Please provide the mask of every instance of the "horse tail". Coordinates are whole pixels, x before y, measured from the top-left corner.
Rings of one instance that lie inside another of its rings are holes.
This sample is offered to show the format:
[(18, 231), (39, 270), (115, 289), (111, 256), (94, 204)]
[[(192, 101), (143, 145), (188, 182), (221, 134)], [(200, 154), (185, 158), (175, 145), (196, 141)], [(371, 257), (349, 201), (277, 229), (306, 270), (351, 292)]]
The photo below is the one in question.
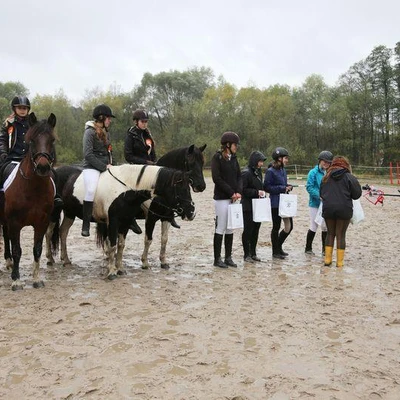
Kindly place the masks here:
[(105, 223), (97, 223), (96, 230), (96, 242), (98, 247), (100, 247), (104, 248), (105, 240), (106, 240), (108, 235), (108, 231), (107, 224)]

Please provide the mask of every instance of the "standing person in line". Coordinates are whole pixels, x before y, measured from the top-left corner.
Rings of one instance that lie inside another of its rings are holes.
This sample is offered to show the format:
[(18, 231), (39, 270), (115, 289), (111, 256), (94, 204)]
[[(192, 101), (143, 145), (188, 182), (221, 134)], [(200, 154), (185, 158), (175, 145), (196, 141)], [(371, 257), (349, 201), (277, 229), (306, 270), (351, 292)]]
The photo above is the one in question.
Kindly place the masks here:
[(244, 227), (242, 235), (242, 240), (244, 255), (244, 261), (251, 263), (262, 260), (256, 255), (256, 250), (261, 222), (253, 222), (252, 198), (264, 198), (267, 193), (263, 190), (262, 167), (266, 158), (260, 151), (253, 151), (249, 158), (248, 166), (242, 171), (243, 191), (242, 199)]
[(272, 252), (273, 258), (279, 259), (283, 259), (289, 254), (283, 251), (282, 246), (284, 242), (291, 232), (293, 228), (293, 218), (283, 218), (284, 222), (284, 228), (279, 232), (282, 219), (279, 215), (279, 201), (281, 193), (288, 193), (293, 189), (293, 185), (288, 185), (287, 180), (287, 174), (285, 168), (288, 162), (289, 153), (284, 147), (277, 147), (272, 154), (273, 162), (266, 172), (264, 182), (264, 190), (270, 194), (271, 204), (271, 210), (273, 225), (271, 232)]
[[(214, 154), (211, 161), (211, 167), (212, 177), (214, 184), (214, 200), (216, 219), (216, 225), (213, 244), (214, 252), (214, 266), (222, 268), (237, 267), (237, 264), (232, 259), (233, 231), (227, 229), (228, 215), (228, 207), (231, 203), (241, 199), (242, 187), (242, 180), (240, 168), (236, 155), (239, 143), (239, 136), (234, 132), (229, 131), (224, 133), (221, 138), (221, 149)], [(225, 254), (224, 262), (221, 257), (221, 251), (224, 234)]]
[[(318, 228), (318, 225), (315, 220), (320, 203), (320, 188), (321, 182), (325, 174), (333, 159), (333, 154), (329, 151), (325, 150), (320, 153), (318, 157), (318, 163), (314, 168), (309, 171), (307, 178), (306, 189), (309, 194), (310, 227), (307, 233), (305, 251), (306, 254), (314, 255), (312, 248), (313, 241)], [(325, 242), (327, 234), (327, 227), (321, 227), (322, 249), (322, 254), (325, 255)]]
[(100, 173), (106, 171), (112, 164), (112, 149), (110, 139), (109, 129), (113, 118), (115, 118), (110, 107), (104, 104), (100, 104), (93, 109), (93, 116), (94, 120), (86, 122), (83, 140), (83, 152), (84, 156), (83, 167), (83, 175), (85, 192), (83, 206), (83, 221), (81, 235), (85, 237), (90, 236), (90, 222), (92, 217), (93, 203)]
[(346, 232), (353, 214), (353, 206), (352, 201), (361, 197), (362, 191), (361, 187), (358, 181), (351, 172), (351, 167), (348, 160), (345, 157), (337, 156), (333, 160), (324, 177), (321, 184), (320, 193), (323, 203), (323, 210), (322, 215), (325, 220), (327, 226), (328, 232), (325, 245), (325, 257), (324, 262), (325, 266), (330, 266), (332, 262), (332, 257), (335, 238), (336, 237), (337, 254), (336, 263), (336, 267), (343, 267), (346, 244)]

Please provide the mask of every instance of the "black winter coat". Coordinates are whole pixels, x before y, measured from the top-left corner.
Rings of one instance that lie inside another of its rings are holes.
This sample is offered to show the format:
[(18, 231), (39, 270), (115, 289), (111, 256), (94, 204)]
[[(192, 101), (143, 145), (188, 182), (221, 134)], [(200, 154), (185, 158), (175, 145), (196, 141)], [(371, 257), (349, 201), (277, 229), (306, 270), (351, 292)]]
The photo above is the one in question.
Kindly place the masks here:
[(261, 168), (257, 168), (258, 161), (264, 161), (265, 157), (260, 151), (255, 151), (251, 153), (248, 166), (242, 170), (243, 192), (241, 201), (244, 212), (252, 212), (252, 198), (259, 198), (259, 191), (263, 189), (263, 184), (262, 173)]
[(323, 203), (322, 214), (324, 218), (331, 219), (341, 219), (346, 220), (351, 219), (353, 212), (353, 207), (352, 200), (355, 200), (361, 197), (362, 191), (361, 187), (357, 179), (346, 169), (341, 169), (333, 172), (326, 181), (322, 181), (320, 189), (320, 193)]
[(128, 163), (133, 164), (154, 164), (156, 161), (155, 144), (151, 134), (149, 130), (141, 130), (136, 126), (132, 126), (128, 131), (125, 140), (124, 149), (124, 153), (125, 159)]
[(242, 193), (242, 178), (239, 164), (235, 155), (232, 155), (230, 159), (225, 159), (220, 151), (217, 151), (214, 155), (211, 161), (211, 166), (212, 178), (215, 185), (214, 188), (214, 200), (222, 200), (231, 199), (234, 193)]

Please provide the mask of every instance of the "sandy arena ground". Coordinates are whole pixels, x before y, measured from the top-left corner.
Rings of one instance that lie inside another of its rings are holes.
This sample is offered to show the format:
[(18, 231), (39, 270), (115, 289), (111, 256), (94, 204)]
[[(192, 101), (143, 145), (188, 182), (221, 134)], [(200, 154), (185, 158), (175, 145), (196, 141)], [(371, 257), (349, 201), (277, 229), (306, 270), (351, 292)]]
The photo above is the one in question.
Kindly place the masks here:
[[(269, 399), (278, 400), (301, 399), (385, 399), (400, 400), (400, 274), (398, 253), (400, 240), (399, 218), (400, 198), (387, 197), (383, 206), (362, 201), (367, 220), (348, 229), (345, 268), (323, 268), (320, 252), (320, 233), (314, 241), (315, 256), (304, 255), (305, 236), (308, 228), (308, 198), (304, 186), (294, 190), (299, 196), (299, 211), (294, 223), (294, 229), (285, 246), (290, 255), (285, 261), (272, 261), (269, 238), (271, 223), (264, 223), (261, 228), (258, 254), (264, 262), (243, 265), (240, 231), (235, 231), (234, 258), (240, 266), (236, 269), (221, 270), (212, 266), (213, 208), (212, 194), (213, 184), (208, 177), (206, 192), (192, 195), (197, 207), (197, 216), (193, 222), (180, 221), (181, 230), (171, 228), (168, 249), (170, 271), (160, 270), (158, 261), (160, 224), (149, 256), (154, 268), (142, 271), (140, 262), (143, 238), (130, 232), (124, 260), (129, 274), (111, 282), (104, 279), (103, 254), (95, 245), (93, 224), (91, 238), (80, 237), (80, 221), (73, 226), (69, 240), (69, 253), (74, 264), (72, 268), (46, 267), (42, 256), (42, 274), (46, 287), (33, 290), (31, 274), (32, 228), (24, 228), (21, 272), (27, 287), (22, 291), (12, 292), (10, 275), (2, 264), (0, 275), (0, 399)], [(397, 193), (397, 187), (387, 186), (387, 193)]]

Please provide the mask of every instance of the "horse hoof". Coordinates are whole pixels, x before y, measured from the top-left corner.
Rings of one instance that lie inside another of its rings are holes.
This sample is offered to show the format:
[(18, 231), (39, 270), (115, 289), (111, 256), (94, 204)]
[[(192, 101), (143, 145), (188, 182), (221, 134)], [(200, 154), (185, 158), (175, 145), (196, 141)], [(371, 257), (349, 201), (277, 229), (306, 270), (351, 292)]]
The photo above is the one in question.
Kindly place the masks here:
[(142, 265), (141, 269), (142, 268), (144, 270), (148, 270), (149, 268), (150, 267), (146, 265)]
[(44, 287), (45, 285), (43, 281), (36, 281), (38, 282), (34, 282), (33, 285), (33, 286), (35, 289)]
[(108, 280), (113, 280), (117, 278), (117, 275), (115, 274), (111, 274), (107, 276)]
[(161, 268), (163, 269), (167, 269), (166, 270), (170, 268), (168, 264), (161, 264)]
[(127, 275), (127, 272), (124, 270), (118, 270), (117, 273), (118, 275), (123, 276), (123, 275)]
[(47, 261), (47, 266), (48, 266), (52, 267), (54, 263), (53, 261)]
[(14, 291), (23, 290), (23, 286), (19, 284), (20, 285), (12, 285), (12, 291)]

